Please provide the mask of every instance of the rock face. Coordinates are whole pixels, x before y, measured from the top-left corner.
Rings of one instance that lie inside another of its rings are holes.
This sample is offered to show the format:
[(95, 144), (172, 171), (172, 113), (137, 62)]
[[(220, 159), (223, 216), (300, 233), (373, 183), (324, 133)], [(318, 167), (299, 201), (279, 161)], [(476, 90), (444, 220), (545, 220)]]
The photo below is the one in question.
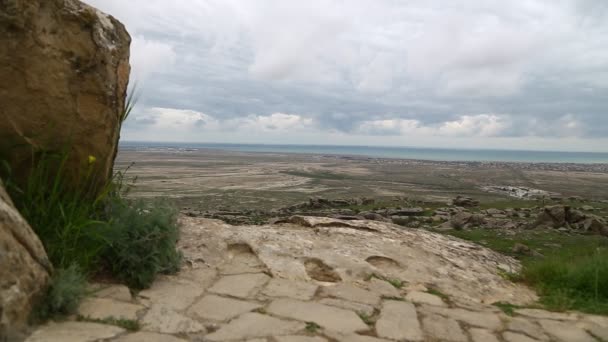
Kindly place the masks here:
[(390, 223), (313, 217), (296, 217), (281, 224), (254, 226), (234, 226), (210, 219), (185, 217), (180, 243), (186, 262), (179, 274), (160, 276), (151, 288), (130, 297), (126, 289), (116, 286), (102, 287), (80, 306), (79, 314), (93, 318), (114, 317), (130, 317), (141, 323), (141, 332), (127, 332), (112, 325), (84, 322), (49, 323), (37, 329), (25, 342), (46, 341), (148, 341), (305, 342), (472, 341), (604, 341), (608, 336), (608, 318), (571, 312), (556, 313), (538, 309), (519, 309), (508, 315), (490, 303), (507, 300), (512, 303), (526, 303), (534, 297), (530, 290), (501, 279), (497, 274), (497, 267), (518, 266), (514, 260), (464, 241), (416, 229), (401, 228)]
[(14, 207), (9, 197), (4, 190), (3, 186), (0, 182), (0, 340), (4, 341), (4, 337), (11, 340), (26, 324), (30, 310), (37, 296), (46, 288), (52, 268), (42, 244), (31, 228)]
[(130, 71), (129, 60), (130, 37), (122, 24), (112, 17), (76, 0), (5, 0), (0, 7), (0, 78), (5, 81), (0, 83), (0, 157), (9, 159), (14, 174), (26, 177), (32, 151), (63, 151), (69, 147), (71, 157), (67, 169), (77, 173), (82, 173), (91, 156), (95, 157), (95, 179), (102, 184), (110, 176), (116, 152)]
[(584, 233), (608, 236), (608, 225), (604, 219), (598, 216), (575, 210), (565, 205), (545, 206), (538, 215), (533, 225), (535, 227), (543, 226), (560, 229), (561, 228), (569, 228)]

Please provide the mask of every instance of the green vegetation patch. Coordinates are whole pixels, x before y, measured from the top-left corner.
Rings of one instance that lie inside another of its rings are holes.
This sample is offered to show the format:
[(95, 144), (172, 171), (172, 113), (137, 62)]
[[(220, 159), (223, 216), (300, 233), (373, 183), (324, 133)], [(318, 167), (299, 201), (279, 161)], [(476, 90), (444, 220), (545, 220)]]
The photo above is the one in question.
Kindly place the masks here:
[[(570, 235), (551, 230), (528, 230), (518, 231), (514, 233), (497, 230), (489, 230), (477, 229), (473, 230), (452, 231), (448, 233), (480, 244), (502, 253), (516, 257), (521, 260), (523, 268), (519, 274), (505, 274), (506, 278), (516, 281), (520, 281), (535, 288), (540, 296), (540, 303), (549, 309), (558, 311), (569, 310), (578, 310), (589, 313), (608, 315), (608, 238), (596, 235)], [(544, 256), (517, 255), (512, 249), (516, 243), (522, 243)]]
[(25, 184), (13, 182), (9, 167), (5, 168), (5, 185), (17, 208), (39, 237), (56, 271), (50, 287), (33, 314), (38, 321), (55, 316), (72, 314), (84, 294), (84, 285), (87, 278), (100, 275), (120, 280), (132, 288), (139, 289), (149, 287), (158, 273), (171, 273), (178, 270), (182, 256), (176, 248), (179, 231), (177, 220), (177, 212), (167, 201), (130, 201), (125, 198), (124, 173), (119, 172), (101, 191), (94, 191), (93, 165), (96, 159), (91, 156), (88, 161), (89, 167), (76, 181), (65, 168), (68, 153), (53, 154), (41, 153), (37, 157)]
[(129, 331), (137, 331), (141, 329), (141, 326), (139, 322), (135, 320), (126, 319), (110, 317), (107, 317), (103, 319), (95, 319), (87, 316), (77, 315), (77, 321), (91, 322), (104, 324), (113, 325), (123, 328)]
[(75, 313), (78, 307), (80, 301), (86, 294), (86, 278), (76, 264), (74, 264), (65, 269), (56, 269), (52, 278), (50, 284), (42, 298), (37, 305), (32, 311), (32, 321), (37, 322), (41, 322), (53, 317), (64, 317)]

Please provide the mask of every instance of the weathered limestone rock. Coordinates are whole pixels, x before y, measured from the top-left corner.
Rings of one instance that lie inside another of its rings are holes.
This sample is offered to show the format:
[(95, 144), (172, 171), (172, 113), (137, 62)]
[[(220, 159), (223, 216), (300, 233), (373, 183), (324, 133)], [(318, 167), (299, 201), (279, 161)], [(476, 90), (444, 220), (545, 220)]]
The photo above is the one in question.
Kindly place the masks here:
[(177, 312), (171, 308), (160, 304), (156, 304), (151, 307), (142, 320), (143, 330), (167, 334), (188, 333), (200, 332), (206, 330), (204, 326), (198, 322), (184, 315)]
[(374, 306), (378, 304), (380, 300), (380, 296), (372, 292), (362, 289), (351, 284), (340, 283), (336, 285), (323, 287), (321, 288), (321, 292), (322, 296), (337, 298), (343, 299), (348, 301), (361, 303)]
[(358, 313), (362, 313), (366, 315), (371, 316), (374, 312), (374, 307), (369, 305), (355, 302), (352, 302), (340, 299), (330, 298), (325, 298), (318, 301), (322, 304), (333, 306), (344, 309), (350, 310)]
[(417, 291), (413, 291), (406, 294), (406, 299), (415, 303), (421, 304), (425, 304), (437, 306), (447, 306), (447, 304), (438, 296), (423, 292)]
[(376, 324), (376, 330), (379, 337), (396, 340), (419, 341), (423, 341), (423, 335), (420, 326), (415, 308), (413, 304), (406, 302), (388, 300), (383, 303), (380, 316)]
[(26, 342), (91, 342), (109, 339), (119, 335), (125, 331), (124, 329), (111, 325), (86, 322), (71, 322), (53, 323), (51, 322), (39, 328), (31, 335), (26, 340)]
[(401, 295), (398, 289), (386, 281), (382, 280), (372, 277), (369, 282), (368, 289), (372, 292), (385, 297), (398, 297)]
[(220, 341), (241, 340), (276, 335), (286, 335), (293, 334), (305, 328), (305, 323), (284, 320), (269, 316), (256, 313), (246, 313), (235, 319), (215, 332), (204, 337), (210, 341)]
[(222, 277), (208, 290), (211, 292), (245, 298), (255, 295), (268, 281), (271, 278), (266, 275), (267, 274), (260, 273), (256, 274), (249, 274), (231, 275)]
[(121, 319), (136, 320), (138, 312), (145, 308), (141, 305), (122, 302), (107, 298), (98, 298), (93, 297), (83, 300), (78, 309), (78, 314), (84, 317), (88, 317), (94, 319), (104, 319), (110, 317)]
[(334, 307), (312, 302), (308, 302), (286, 299), (279, 299), (274, 301), (268, 306), (267, 310), (270, 314), (307, 322), (313, 322), (324, 328), (340, 333), (352, 333), (360, 331), (364, 331), (369, 329), (354, 312), (341, 309)]
[(157, 304), (177, 310), (182, 310), (191, 305), (193, 301), (203, 293), (208, 284), (202, 283), (195, 283), (188, 279), (178, 278), (174, 276), (164, 276), (166, 277), (159, 278), (150, 288), (140, 292), (139, 296), (147, 300), (152, 304)]
[[(522, 305), (529, 304), (536, 299), (535, 293), (524, 286), (508, 281), (501, 276), (499, 269), (515, 272), (521, 267), (516, 260), (475, 244), (455, 238), (418, 229), (410, 229), (379, 221), (342, 220), (299, 216), (294, 223), (261, 225), (251, 229), (245, 226), (234, 226), (215, 220), (198, 217), (182, 217), (182, 235), (179, 243), (187, 260), (204, 260), (209, 267), (221, 267), (225, 262), (223, 256), (230, 255), (230, 246), (235, 244), (248, 245), (273, 278), (313, 283), (317, 282), (327, 286), (333, 283), (360, 284), (364, 287), (369, 276), (374, 273), (387, 279), (398, 279), (413, 284), (431, 284), (450, 297), (474, 302), (490, 304), (499, 301)], [(225, 278), (236, 286), (243, 286), (236, 278)], [(253, 274), (242, 274), (228, 277), (247, 277)], [(219, 293), (217, 282), (213, 287), (213, 292)], [(200, 241), (206, 241), (202, 247)]]
[(129, 302), (132, 301), (132, 296), (130, 291), (128, 287), (124, 285), (120, 285), (116, 284), (109, 285), (100, 284), (91, 286), (94, 287), (92, 295), (99, 298), (108, 298), (125, 302)]
[(114, 341), (118, 342), (186, 342), (186, 340), (169, 335), (149, 332), (140, 331), (142, 332), (138, 332), (122, 336)]
[(32, 229), (15, 208), (0, 181), (0, 339), (17, 334), (25, 327), (30, 311), (36, 300), (46, 288), (52, 268), (42, 244)]
[(87, 171), (89, 156), (96, 157), (94, 176), (99, 183), (107, 181), (110, 177), (118, 143), (130, 69), (129, 62), (130, 37), (122, 24), (115, 19), (77, 0), (5, 0), (0, 7), (0, 70), (0, 79), (11, 82), (0, 82), (0, 154), (9, 160), (14, 174), (27, 177), (32, 149), (59, 152), (69, 147), (71, 157), (66, 169), (81, 177)]
[(290, 336), (278, 336), (274, 338), (276, 342), (327, 342), (327, 339), (324, 338), (319, 336), (300, 336), (292, 335)]
[(425, 333), (436, 340), (454, 342), (467, 342), (467, 338), (458, 323), (453, 319), (435, 315), (427, 315), (422, 321)]
[(270, 297), (283, 297), (304, 300), (310, 300), (314, 296), (318, 286), (314, 284), (278, 278), (272, 278), (262, 293), (263, 294)]
[(502, 327), (502, 323), (497, 314), (490, 312), (480, 312), (467, 310), (460, 308), (448, 308), (425, 305), (421, 308), (422, 311), (449, 317), (464, 322), (471, 326), (485, 328), (491, 330), (497, 330)]
[(518, 317), (511, 319), (506, 328), (511, 331), (525, 334), (534, 338), (538, 340), (547, 341), (548, 337), (544, 334), (541, 328), (533, 321), (532, 321)]
[(543, 329), (550, 335), (556, 339), (562, 341), (592, 342), (597, 341), (592, 337), (584, 330), (573, 325), (551, 320), (540, 320), (539, 322)]
[(193, 316), (203, 319), (208, 319), (218, 321), (223, 321), (231, 319), (239, 315), (261, 307), (262, 305), (235, 299), (222, 297), (214, 295), (207, 295), (204, 297), (189, 308), (188, 313)]
[(529, 337), (523, 334), (507, 331), (502, 334), (503, 339), (507, 342), (537, 342), (538, 340)]
[(488, 330), (476, 328), (469, 329), (469, 333), (473, 342), (499, 342), (498, 338), (490, 332)]

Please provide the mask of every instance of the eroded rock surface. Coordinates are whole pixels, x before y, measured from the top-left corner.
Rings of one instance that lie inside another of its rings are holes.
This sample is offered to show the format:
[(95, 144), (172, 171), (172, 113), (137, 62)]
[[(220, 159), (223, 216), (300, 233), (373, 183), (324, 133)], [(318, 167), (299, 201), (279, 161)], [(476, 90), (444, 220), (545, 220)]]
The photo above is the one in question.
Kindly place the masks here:
[[(492, 304), (497, 301), (525, 304), (535, 300), (535, 294), (526, 288), (500, 278), (498, 268), (517, 270), (519, 266), (516, 261), (467, 242), (421, 230), (407, 229), (383, 222), (307, 217), (296, 217), (281, 224), (258, 226), (232, 226), (217, 220), (184, 217), (180, 247), (184, 253), (186, 264), (178, 275), (162, 277), (150, 288), (131, 299), (114, 286), (95, 293), (104, 300), (94, 299), (83, 302), (82, 313), (97, 301), (96, 319), (104, 311), (122, 317), (135, 317), (142, 325), (142, 331), (131, 333), (110, 327), (106, 330), (94, 325), (89, 333), (109, 341), (247, 341), (251, 342), (304, 341), (373, 342), (402, 341), (460, 341), (464, 342), (495, 341), (602, 341), (608, 338), (608, 318), (577, 313), (554, 313), (538, 309), (518, 309), (511, 317)], [(48, 325), (35, 332), (31, 340), (35, 341), (48, 332), (52, 338), (80, 335), (90, 322), (73, 322), (68, 326), (73, 332), (61, 331), (62, 325)]]
[(115, 19), (77, 0), (3, 0), (0, 6), (0, 71), (0, 111), (0, 155), (10, 161), (14, 175), (27, 177), (32, 149), (39, 151), (61, 152), (68, 148), (73, 152), (66, 169), (78, 176), (84, 176), (90, 155), (96, 158), (94, 175), (101, 184), (110, 177), (116, 152), (130, 69), (129, 62), (130, 37), (122, 24)]
[(32, 229), (19, 213), (4, 189), (0, 181), (0, 342), (5, 338), (16, 338), (19, 333), (25, 326), (31, 309), (35, 302), (45, 289), (49, 280), (52, 268), (42, 244)]

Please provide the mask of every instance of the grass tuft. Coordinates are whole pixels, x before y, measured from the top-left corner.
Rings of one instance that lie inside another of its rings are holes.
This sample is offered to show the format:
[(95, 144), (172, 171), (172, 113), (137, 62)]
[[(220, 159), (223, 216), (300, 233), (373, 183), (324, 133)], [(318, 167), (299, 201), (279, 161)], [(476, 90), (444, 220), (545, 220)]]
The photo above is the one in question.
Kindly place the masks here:
[(35, 322), (41, 322), (53, 317), (61, 317), (70, 315), (76, 312), (80, 301), (86, 295), (86, 278), (77, 265), (74, 264), (65, 269), (56, 269), (49, 286), (46, 292), (32, 311), (32, 320)]
[(306, 325), (305, 330), (310, 333), (316, 333), (321, 327), (317, 323), (313, 322), (306, 322)]
[(112, 325), (120, 327), (132, 332), (140, 330), (141, 326), (139, 322), (135, 320), (126, 319), (110, 317), (107, 317), (103, 319), (97, 319), (80, 315), (78, 315), (76, 319), (79, 321), (98, 323)]

